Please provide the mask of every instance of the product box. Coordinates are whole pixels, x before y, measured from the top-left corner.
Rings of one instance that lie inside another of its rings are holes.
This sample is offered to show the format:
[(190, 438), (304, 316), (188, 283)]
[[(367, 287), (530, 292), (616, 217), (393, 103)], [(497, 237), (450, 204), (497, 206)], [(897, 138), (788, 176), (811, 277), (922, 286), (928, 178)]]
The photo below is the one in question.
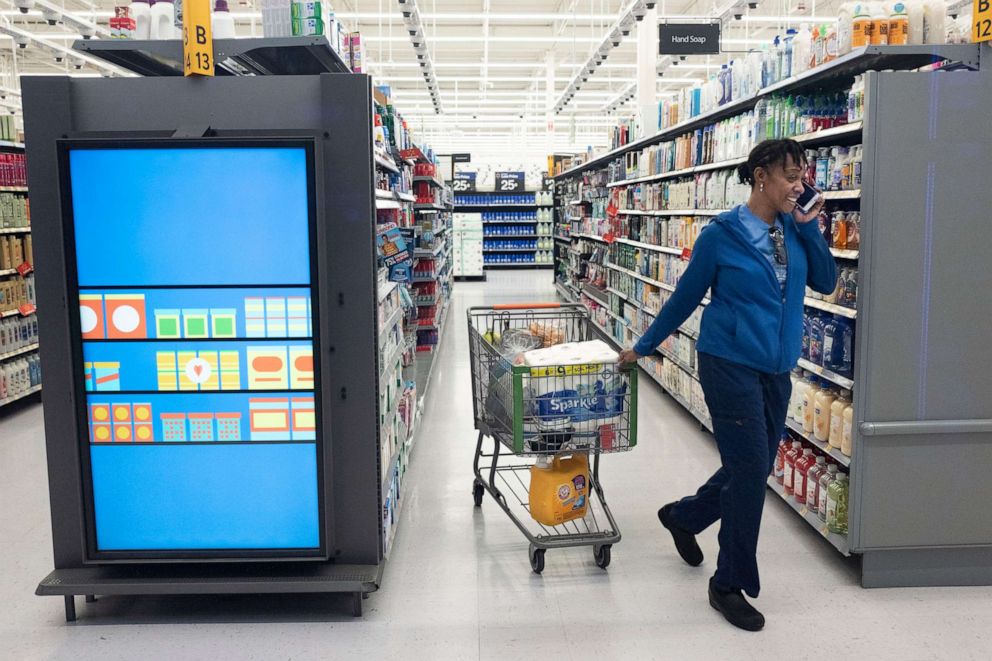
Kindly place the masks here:
[(355, 73), (362, 73), (363, 69), (363, 57), (361, 35), (359, 32), (354, 32), (348, 36), (350, 60), (349, 64), (351, 69)]
[(294, 1), (291, 5), (291, 19), (323, 18), (323, 11), (321, 2), (298, 2)]
[(324, 24), (322, 19), (318, 18), (312, 18), (298, 19), (294, 18), (292, 21), (292, 36), (318, 36), (324, 34)]

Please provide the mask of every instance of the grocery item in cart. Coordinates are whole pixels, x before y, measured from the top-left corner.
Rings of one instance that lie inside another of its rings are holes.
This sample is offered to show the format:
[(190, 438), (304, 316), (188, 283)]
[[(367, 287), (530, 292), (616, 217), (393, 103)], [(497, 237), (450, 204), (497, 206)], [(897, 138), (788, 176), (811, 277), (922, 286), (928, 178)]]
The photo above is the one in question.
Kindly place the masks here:
[(618, 359), (618, 354), (611, 347), (601, 340), (591, 340), (593, 341), (565, 343), (529, 351), (524, 354), (524, 364), (531, 367), (556, 366), (615, 364)]
[(588, 455), (584, 453), (578, 453), (566, 458), (555, 456), (548, 462), (530, 467), (529, 507), (532, 518), (544, 525), (553, 526), (584, 517), (588, 507), (589, 481), (589, 468)]

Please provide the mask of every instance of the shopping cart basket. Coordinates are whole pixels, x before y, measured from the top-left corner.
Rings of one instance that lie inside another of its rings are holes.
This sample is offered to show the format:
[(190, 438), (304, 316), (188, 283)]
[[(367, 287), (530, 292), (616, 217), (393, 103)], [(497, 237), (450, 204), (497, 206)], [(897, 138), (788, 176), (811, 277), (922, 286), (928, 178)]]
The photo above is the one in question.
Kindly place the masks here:
[[(487, 491), (529, 541), (530, 562), (534, 573), (542, 573), (546, 549), (592, 545), (596, 564), (605, 569), (610, 563), (612, 546), (622, 538), (599, 481), (599, 462), (601, 453), (627, 451), (636, 445), (637, 399), (637, 367), (612, 364), (584, 364), (531, 367), (513, 363), (522, 351), (536, 346), (592, 340), (598, 337), (584, 306), (577, 304), (542, 303), (470, 308), (467, 312), (475, 425), (479, 433), (474, 461), (475, 481), (473, 491), (476, 506), (480, 506)], [(517, 515), (521, 509), (529, 513), (530, 468), (534, 457), (583, 453), (592, 455), (586, 516), (551, 527)], [(492, 453), (484, 453), (484, 438), (492, 438)], [(483, 469), (479, 466), (483, 459), (491, 460)]]

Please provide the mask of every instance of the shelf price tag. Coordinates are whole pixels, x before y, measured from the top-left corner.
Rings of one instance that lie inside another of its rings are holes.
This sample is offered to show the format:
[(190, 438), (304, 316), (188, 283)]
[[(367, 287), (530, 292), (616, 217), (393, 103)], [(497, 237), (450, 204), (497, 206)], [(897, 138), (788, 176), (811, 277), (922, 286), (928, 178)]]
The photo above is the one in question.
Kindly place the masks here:
[(684, 261), (689, 261), (691, 257), (692, 252), (690, 248), (683, 248), (681, 255), (681, 260)]
[(26, 261), (18, 266), (16, 270), (23, 278), (30, 274), (34, 270), (32, 265)]
[(214, 62), (214, 51), (212, 38), (210, 6), (209, 0), (183, 0), (183, 43), (184, 75), (215, 76)]
[(976, 43), (992, 41), (992, 0), (973, 0), (973, 7), (972, 42)]
[(26, 317), (36, 312), (36, 306), (31, 303), (27, 303), (19, 306), (18, 310), (21, 315)]

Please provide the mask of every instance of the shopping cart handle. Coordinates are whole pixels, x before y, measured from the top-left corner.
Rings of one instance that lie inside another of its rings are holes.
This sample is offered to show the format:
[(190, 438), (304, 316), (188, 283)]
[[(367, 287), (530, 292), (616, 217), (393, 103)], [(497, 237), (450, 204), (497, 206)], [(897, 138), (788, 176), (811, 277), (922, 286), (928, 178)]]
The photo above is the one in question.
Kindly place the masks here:
[(541, 309), (551, 309), (560, 308), (561, 304), (552, 302), (550, 303), (530, 303), (508, 304), (501, 304), (493, 305), (491, 309), (498, 310), (518, 310)]

